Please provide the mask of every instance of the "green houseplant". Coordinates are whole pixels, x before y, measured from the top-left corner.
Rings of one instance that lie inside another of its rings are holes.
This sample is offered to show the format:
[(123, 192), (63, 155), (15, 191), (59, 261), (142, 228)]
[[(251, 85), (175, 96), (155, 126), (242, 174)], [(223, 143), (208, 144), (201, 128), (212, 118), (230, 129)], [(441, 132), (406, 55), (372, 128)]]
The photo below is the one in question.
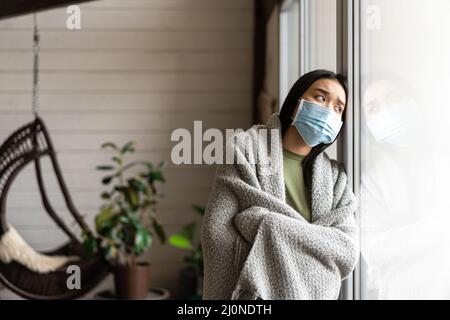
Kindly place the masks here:
[(155, 234), (161, 243), (167, 242), (165, 232), (156, 215), (156, 205), (161, 195), (156, 185), (165, 181), (163, 174), (164, 161), (155, 166), (152, 162), (140, 161), (126, 162), (126, 156), (135, 152), (135, 142), (129, 142), (120, 147), (113, 143), (109, 142), (103, 144), (101, 148), (114, 150), (115, 154), (112, 158), (112, 164), (97, 166), (97, 170), (106, 172), (106, 176), (102, 177), (102, 184), (109, 189), (101, 193), (102, 205), (99, 213), (95, 218), (95, 234), (83, 233), (84, 245), (90, 253), (100, 253), (111, 264), (114, 275), (116, 294), (119, 298), (130, 299), (137, 299), (144, 298), (148, 292), (150, 267), (149, 263), (137, 261), (139, 257), (151, 246)]
[[(184, 261), (187, 266), (180, 271), (179, 282), (179, 289), (181, 298), (196, 299), (202, 299), (203, 268), (203, 254), (200, 241), (196, 238), (197, 222), (193, 222), (181, 228), (180, 232), (173, 234), (169, 237), (169, 243), (173, 246), (188, 251), (188, 254), (184, 257)], [(205, 212), (205, 208), (194, 204), (192, 207), (196, 213), (203, 217)]]

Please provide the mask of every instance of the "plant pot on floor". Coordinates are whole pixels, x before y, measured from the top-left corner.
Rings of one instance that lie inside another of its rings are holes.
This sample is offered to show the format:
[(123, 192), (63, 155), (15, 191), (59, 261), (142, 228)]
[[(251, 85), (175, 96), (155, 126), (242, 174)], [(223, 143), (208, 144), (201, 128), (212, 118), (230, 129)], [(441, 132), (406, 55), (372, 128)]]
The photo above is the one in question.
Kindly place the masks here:
[(150, 263), (138, 263), (130, 266), (116, 266), (113, 268), (114, 278), (116, 297), (119, 299), (131, 299), (135, 300), (144, 299), (147, 297), (149, 288), (150, 286), (149, 282), (150, 278)]

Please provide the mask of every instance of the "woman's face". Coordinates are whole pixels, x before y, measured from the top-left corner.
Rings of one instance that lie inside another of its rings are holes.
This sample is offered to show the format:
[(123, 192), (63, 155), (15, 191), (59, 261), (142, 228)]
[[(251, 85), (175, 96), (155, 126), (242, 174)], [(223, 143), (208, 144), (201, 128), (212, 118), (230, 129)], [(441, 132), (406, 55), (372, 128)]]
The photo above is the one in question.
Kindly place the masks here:
[[(346, 96), (345, 91), (341, 84), (337, 80), (324, 78), (315, 81), (307, 90), (302, 96), (301, 98), (321, 105), (328, 108), (334, 112), (337, 116), (342, 117), (345, 108), (346, 100)], [(295, 115), (299, 106), (300, 102), (299, 101), (293, 114)]]

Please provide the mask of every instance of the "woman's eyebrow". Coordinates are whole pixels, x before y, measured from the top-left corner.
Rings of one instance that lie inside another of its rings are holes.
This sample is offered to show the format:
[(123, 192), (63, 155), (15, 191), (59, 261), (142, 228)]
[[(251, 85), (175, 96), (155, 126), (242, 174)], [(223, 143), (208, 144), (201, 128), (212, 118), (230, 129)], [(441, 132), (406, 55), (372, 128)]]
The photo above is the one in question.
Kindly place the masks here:
[[(330, 92), (322, 88), (315, 88), (315, 90), (320, 92), (326, 95), (329, 95), (330, 93)], [(342, 105), (344, 105), (344, 104), (338, 96), (337, 97), (338, 103)]]

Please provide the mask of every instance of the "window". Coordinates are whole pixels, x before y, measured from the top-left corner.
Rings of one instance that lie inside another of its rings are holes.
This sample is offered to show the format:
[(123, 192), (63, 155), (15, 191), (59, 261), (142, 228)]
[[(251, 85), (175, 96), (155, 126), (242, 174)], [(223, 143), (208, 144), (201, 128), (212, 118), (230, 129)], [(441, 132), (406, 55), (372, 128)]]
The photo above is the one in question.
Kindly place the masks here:
[[(336, 0), (285, 0), (282, 4), (280, 14), (280, 108), (290, 89), (297, 79), (306, 72), (317, 69), (326, 69), (336, 71)], [(327, 149), (327, 153), (331, 158), (336, 158), (336, 145), (334, 144)]]
[(285, 0), (282, 6), (280, 21), (280, 102), (284, 99), (291, 85), (306, 71), (322, 68), (344, 73), (349, 79), (348, 114), (342, 145), (337, 147), (338, 160), (345, 164), (349, 181), (359, 201), (358, 218), (361, 228), (361, 260), (354, 276), (345, 283), (343, 299), (450, 299), (450, 250), (450, 203), (447, 199), (448, 181), (450, 181), (450, 152), (447, 128), (450, 128), (450, 111), (447, 100), (450, 84), (450, 21), (447, 16), (450, 11), (450, 0), (436, 0), (425, 2), (418, 0)]
[(280, 35), (279, 39), (280, 43), (280, 103), (279, 107), (281, 108), (282, 104), (288, 93), (291, 87), (300, 76), (300, 55), (299, 50), (300, 46), (299, 43), (300, 39), (299, 18), (300, 11), (299, 0), (295, 1), (284, 1), (280, 11)]
[(359, 77), (361, 97), (360, 101), (361, 139), (361, 209), (360, 213), (361, 229), (361, 299), (450, 299), (450, 254), (449, 249), (450, 204), (446, 200), (447, 181), (450, 177), (449, 162), (448, 133), (444, 132), (449, 126), (449, 110), (446, 97), (450, 83), (450, 44), (447, 40), (450, 35), (450, 22), (447, 16), (450, 11), (450, 2), (445, 0), (426, 2), (418, 0), (372, 0), (361, 2), (361, 27), (360, 40), (361, 64)]

